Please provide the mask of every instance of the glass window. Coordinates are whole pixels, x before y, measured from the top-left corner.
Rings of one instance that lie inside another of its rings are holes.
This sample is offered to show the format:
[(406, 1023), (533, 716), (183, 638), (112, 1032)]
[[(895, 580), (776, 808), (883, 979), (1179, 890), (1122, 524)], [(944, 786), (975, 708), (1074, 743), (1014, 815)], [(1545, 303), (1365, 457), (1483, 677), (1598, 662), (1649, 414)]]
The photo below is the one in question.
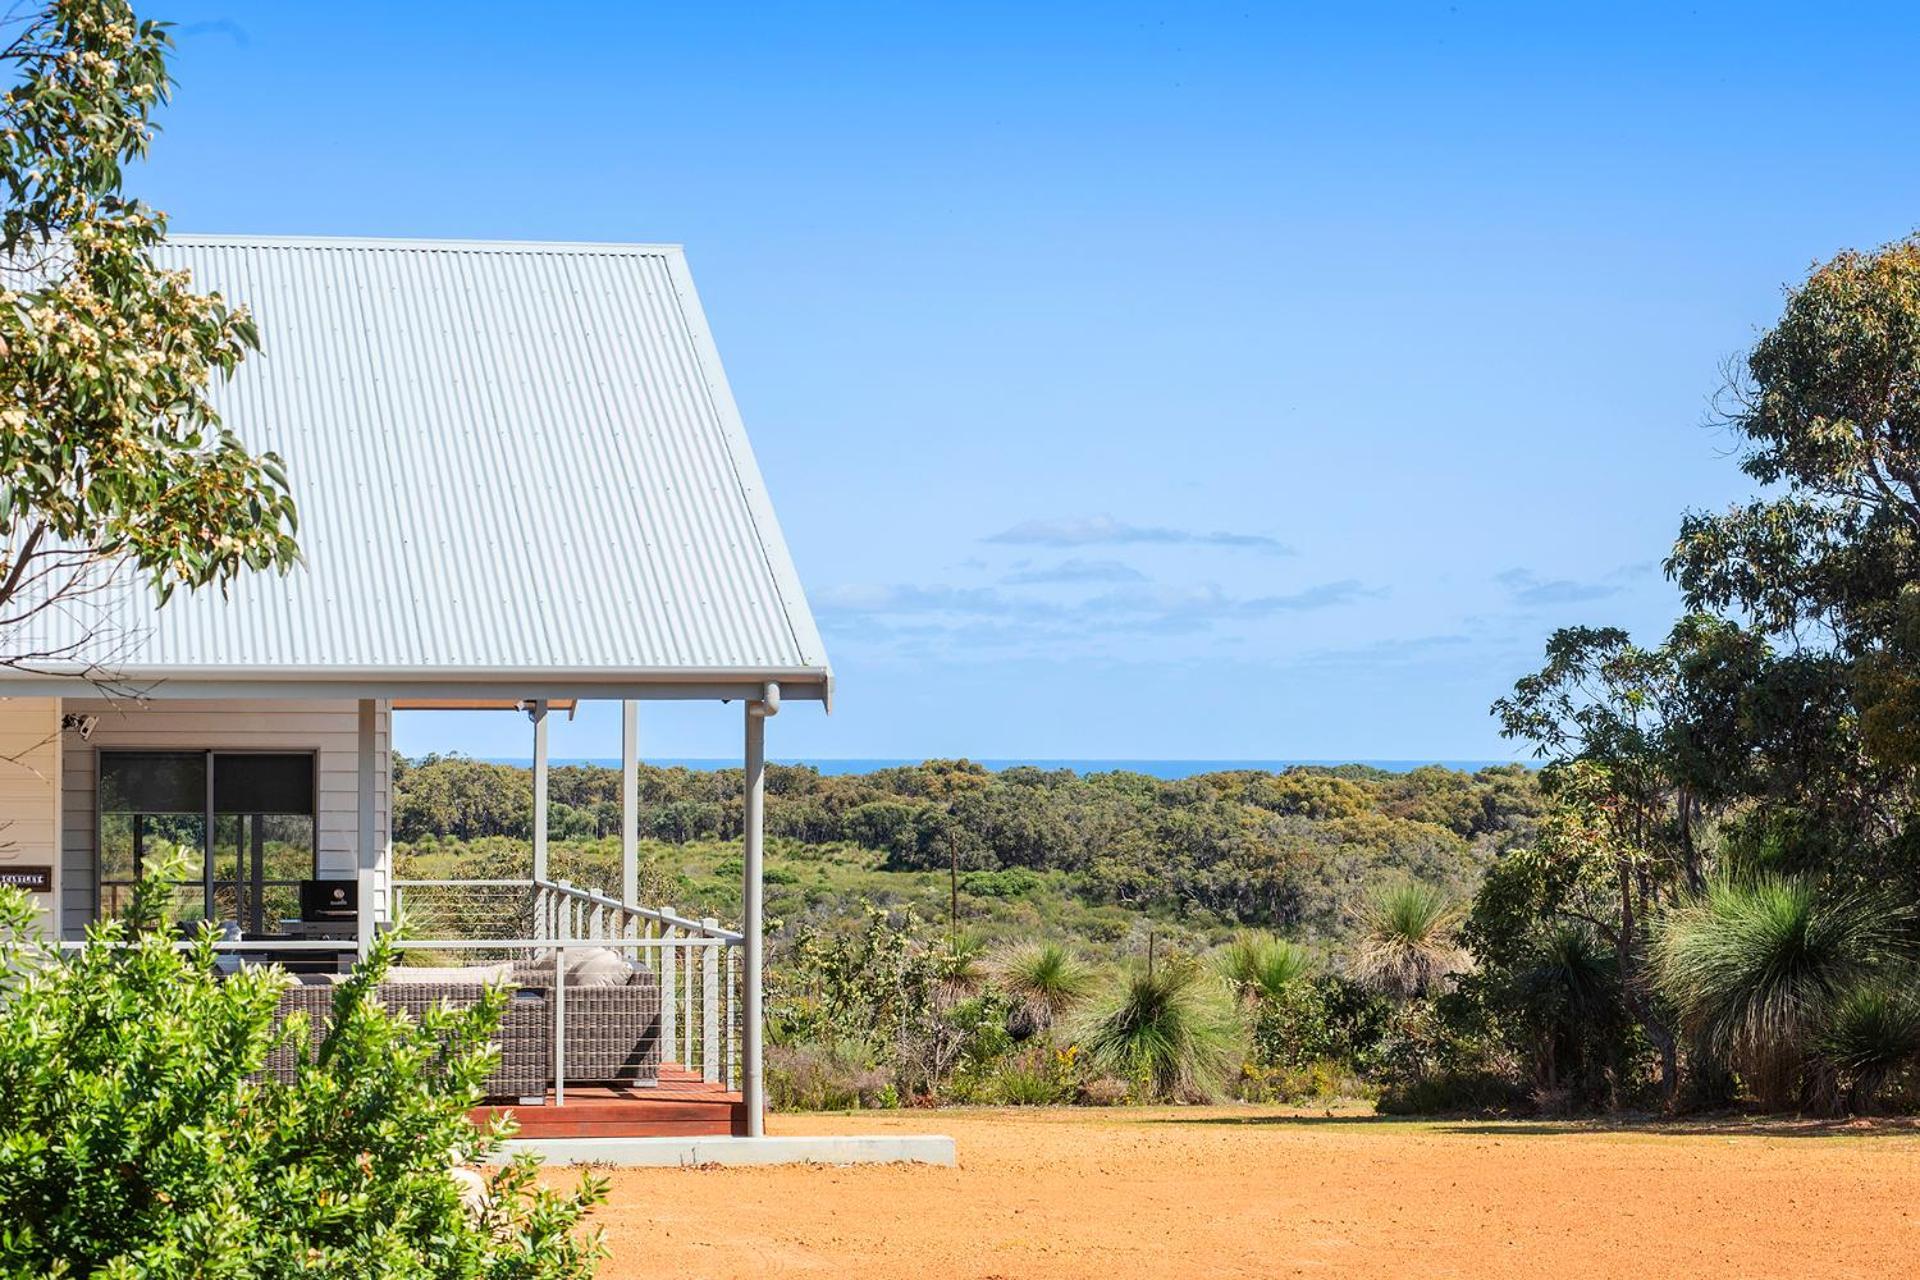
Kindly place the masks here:
[[(207, 775), (209, 760), (205, 753), (102, 752), (100, 756), (98, 860), (102, 915), (119, 914), (130, 902), (130, 891), (146, 859), (172, 843), (203, 851), (207, 843)], [(198, 919), (205, 911), (203, 883), (197, 878), (181, 881), (178, 906), (183, 919)]]
[(298, 917), (298, 884), (314, 875), (316, 845), (315, 762), (312, 753), (192, 752), (101, 752), (99, 861), (102, 911), (109, 914), (124, 910), (143, 858), (155, 852), (159, 841), (172, 841), (200, 851), (200, 877), (179, 882), (180, 918), (232, 921), (249, 934), (277, 933), (281, 919)]

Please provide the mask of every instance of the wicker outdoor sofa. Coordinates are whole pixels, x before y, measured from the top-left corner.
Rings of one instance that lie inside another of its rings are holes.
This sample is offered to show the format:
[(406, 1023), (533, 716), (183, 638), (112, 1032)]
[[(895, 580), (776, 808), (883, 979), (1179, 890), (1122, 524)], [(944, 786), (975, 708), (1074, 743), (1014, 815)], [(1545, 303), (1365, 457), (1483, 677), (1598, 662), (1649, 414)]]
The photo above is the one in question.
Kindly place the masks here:
[[(653, 972), (633, 967), (622, 982), (590, 985), (569, 980), (565, 994), (565, 1081), (568, 1086), (597, 1084), (651, 1085), (658, 1083), (660, 1062), (660, 987)], [(501, 1051), (498, 1065), (484, 1089), (489, 1098), (527, 1099), (543, 1097), (554, 1082), (553, 967), (535, 961), (512, 966), (505, 980), (512, 990), (496, 1036)], [(480, 1001), (487, 981), (463, 981), (441, 970), (415, 976), (401, 968), (377, 988), (377, 997), (387, 1008), (417, 1016), (445, 1001), (460, 1007)], [(323, 1038), (336, 986), (328, 977), (309, 975), (283, 993), (277, 1016), (282, 1023), (296, 1011), (308, 1014), (314, 1046)], [(297, 1061), (293, 1046), (283, 1043), (270, 1055), (264, 1070), (282, 1080), (291, 1079)], [(498, 974), (487, 970), (488, 982)]]

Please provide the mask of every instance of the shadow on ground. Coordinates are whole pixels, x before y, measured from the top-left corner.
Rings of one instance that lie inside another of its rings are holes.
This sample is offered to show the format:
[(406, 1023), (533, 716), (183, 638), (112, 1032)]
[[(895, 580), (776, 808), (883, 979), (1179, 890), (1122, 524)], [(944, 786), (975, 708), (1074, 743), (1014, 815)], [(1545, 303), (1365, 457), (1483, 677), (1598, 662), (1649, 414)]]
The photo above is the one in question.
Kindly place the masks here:
[(1843, 1138), (1920, 1137), (1920, 1117), (1813, 1119), (1793, 1117), (1716, 1116), (1672, 1118), (1639, 1116), (1586, 1119), (1549, 1119), (1339, 1114), (1316, 1115), (1249, 1112), (1245, 1115), (1171, 1116), (1143, 1118), (1143, 1123), (1171, 1125), (1286, 1127), (1305, 1129), (1348, 1127), (1427, 1127), (1438, 1133), (1477, 1136), (1518, 1137), (1621, 1134), (1786, 1138)]

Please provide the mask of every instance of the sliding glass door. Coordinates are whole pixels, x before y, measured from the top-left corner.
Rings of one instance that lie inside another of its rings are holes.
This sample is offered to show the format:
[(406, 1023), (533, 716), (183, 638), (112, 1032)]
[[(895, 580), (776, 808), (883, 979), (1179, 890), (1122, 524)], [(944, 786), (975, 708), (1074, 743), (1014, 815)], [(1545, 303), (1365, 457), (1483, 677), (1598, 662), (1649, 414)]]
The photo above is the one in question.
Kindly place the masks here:
[(192, 850), (193, 865), (187, 877), (173, 882), (180, 918), (234, 923), (247, 934), (278, 933), (281, 920), (298, 915), (298, 885), (314, 875), (316, 835), (315, 760), (312, 753), (221, 752), (139, 752), (102, 750), (100, 754), (98, 866), (101, 914), (123, 911), (146, 858), (170, 843)]

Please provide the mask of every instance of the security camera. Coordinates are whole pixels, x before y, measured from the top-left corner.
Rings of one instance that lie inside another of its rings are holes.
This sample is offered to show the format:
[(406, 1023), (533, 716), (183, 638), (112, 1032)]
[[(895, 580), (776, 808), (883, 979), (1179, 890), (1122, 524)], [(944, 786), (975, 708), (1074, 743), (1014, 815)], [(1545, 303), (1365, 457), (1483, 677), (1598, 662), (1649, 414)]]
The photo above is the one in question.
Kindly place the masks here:
[(77, 731), (83, 741), (89, 741), (98, 721), (98, 717), (90, 714), (67, 714), (62, 716), (61, 727), (63, 731)]

